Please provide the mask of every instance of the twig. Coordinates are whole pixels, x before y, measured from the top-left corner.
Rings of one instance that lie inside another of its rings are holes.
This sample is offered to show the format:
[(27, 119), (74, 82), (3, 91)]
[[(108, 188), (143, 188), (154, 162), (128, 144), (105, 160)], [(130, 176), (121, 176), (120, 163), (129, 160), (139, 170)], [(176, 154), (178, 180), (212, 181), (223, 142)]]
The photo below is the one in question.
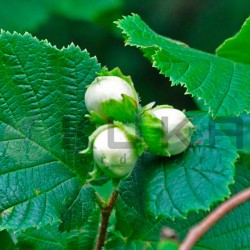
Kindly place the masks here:
[(104, 245), (107, 231), (109, 219), (113, 209), (116, 201), (118, 197), (118, 193), (117, 191), (113, 191), (111, 195), (107, 205), (103, 208), (101, 210), (101, 223), (98, 236), (97, 242), (95, 248), (95, 250), (101, 250)]
[(250, 199), (250, 188), (249, 188), (240, 192), (236, 195), (230, 198), (230, 199), (223, 203), (216, 209), (206, 217), (197, 225), (195, 227), (191, 228), (185, 239), (183, 241), (179, 249), (180, 250), (190, 250), (199, 239), (219, 220), (232, 210), (243, 203)]

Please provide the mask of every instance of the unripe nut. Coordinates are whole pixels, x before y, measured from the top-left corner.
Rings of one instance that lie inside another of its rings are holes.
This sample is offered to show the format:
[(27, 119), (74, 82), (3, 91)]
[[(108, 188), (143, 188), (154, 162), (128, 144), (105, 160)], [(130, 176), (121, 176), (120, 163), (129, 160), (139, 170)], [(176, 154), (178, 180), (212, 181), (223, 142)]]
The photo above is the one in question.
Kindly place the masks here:
[(132, 83), (131, 84), (127, 82), (123, 79), (119, 77), (115, 76), (98, 76), (89, 86), (85, 94), (85, 101), (86, 107), (89, 113), (94, 113), (102, 120), (106, 122), (112, 120), (125, 121), (129, 121), (134, 119), (135, 111), (138, 107), (138, 97)]
[(170, 106), (165, 105), (161, 105), (154, 108), (145, 112), (142, 116), (142, 124), (141, 128), (144, 139), (148, 146), (148, 150), (156, 154), (169, 156), (174, 155), (181, 153), (186, 150), (190, 143), (192, 134), (194, 129), (193, 125), (188, 119), (184, 113), (179, 110), (175, 109)]
[(115, 178), (121, 179), (127, 177), (131, 172), (137, 160), (137, 156), (136, 149), (132, 142), (129, 139), (126, 134), (121, 128), (115, 127), (110, 127), (99, 134), (96, 138), (94, 142), (93, 153), (93, 157), (96, 164), (102, 171), (110, 177)]

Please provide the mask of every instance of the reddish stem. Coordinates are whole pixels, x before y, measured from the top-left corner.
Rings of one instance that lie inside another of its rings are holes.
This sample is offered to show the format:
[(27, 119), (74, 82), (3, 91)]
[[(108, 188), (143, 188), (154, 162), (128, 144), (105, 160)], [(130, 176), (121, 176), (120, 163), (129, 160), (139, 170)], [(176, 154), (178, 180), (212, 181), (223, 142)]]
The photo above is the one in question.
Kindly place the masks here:
[(179, 249), (180, 250), (190, 250), (199, 239), (217, 222), (221, 219), (232, 210), (250, 199), (250, 188), (249, 188), (242, 191), (235, 195), (225, 202), (223, 203), (211, 213), (206, 217), (197, 225), (195, 227), (191, 228), (185, 239), (183, 241)]

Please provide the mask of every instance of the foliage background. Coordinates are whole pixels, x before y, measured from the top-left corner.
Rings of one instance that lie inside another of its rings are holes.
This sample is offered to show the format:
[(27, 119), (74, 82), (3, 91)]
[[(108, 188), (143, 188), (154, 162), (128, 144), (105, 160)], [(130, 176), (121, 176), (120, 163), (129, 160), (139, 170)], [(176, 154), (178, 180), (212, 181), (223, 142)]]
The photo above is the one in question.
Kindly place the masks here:
[(118, 66), (126, 74), (131, 75), (144, 104), (153, 101), (170, 104), (178, 108), (190, 110), (196, 109), (195, 103), (190, 96), (184, 95), (185, 89), (179, 86), (171, 87), (167, 79), (159, 74), (158, 70), (154, 69), (149, 61), (142, 57), (141, 53), (136, 48), (124, 47), (124, 40), (113, 22), (123, 15), (131, 14), (131, 12), (138, 13), (150, 27), (158, 33), (186, 43), (190, 46), (201, 50), (213, 53), (218, 46), (227, 38), (235, 34), (250, 13), (250, 0), (244, 0), (200, 0), (147, 0), (143, 1), (125, 0), (94, 0), (90, 1), (82, 0), (22, 0), (0, 1), (0, 28), (11, 32), (16, 31), (22, 33), (27, 31), (41, 39), (46, 39), (59, 48), (66, 46), (72, 42), (82, 49), (87, 48), (91, 55), (96, 55), (100, 63), (111, 69)]
[[(195, 101), (188, 95), (183, 95), (185, 91), (182, 87), (170, 87), (170, 82), (164, 77), (158, 74), (158, 70), (154, 69), (149, 61), (145, 59), (137, 49), (129, 47), (124, 47), (124, 40), (113, 22), (123, 15), (127, 15), (132, 12), (138, 13), (149, 26), (158, 33), (186, 43), (192, 47), (205, 51), (213, 53), (218, 46), (227, 38), (235, 34), (250, 13), (250, 0), (222, 0), (218, 1), (212, 0), (197, 1), (193, 0), (154, 0), (143, 1), (121, 0), (95, 0), (91, 1), (83, 0), (10, 0), (8, 1), (0, 1), (0, 27), (11, 32), (16, 31), (22, 33), (27, 31), (41, 39), (46, 39), (59, 48), (66, 46), (72, 42), (82, 49), (86, 48), (92, 55), (96, 55), (100, 63), (111, 68), (119, 66), (125, 74), (131, 75), (136, 87), (142, 98), (142, 105), (154, 101), (171, 104), (180, 109), (184, 108), (188, 110), (196, 109)], [(28, 231), (18, 236), (24, 243), (30, 232), (32, 238), (40, 237), (40, 232), (45, 238), (58, 237), (58, 242), (62, 242), (62, 247), (75, 239), (74, 230), (67, 239), (61, 234), (53, 235), (46, 227), (44, 231)], [(237, 225), (242, 209), (237, 212), (231, 214), (228, 221), (232, 222), (232, 227), (237, 229)], [(90, 231), (92, 236), (86, 235), (81, 239), (87, 244), (93, 244), (92, 238), (96, 235), (96, 225)], [(139, 225), (145, 220), (143, 213), (132, 220)], [(6, 240), (6, 244), (11, 241), (7, 239), (6, 230), (0, 233), (0, 239)], [(88, 222), (90, 227), (92, 222), (98, 214), (95, 210)], [(129, 223), (124, 229), (124, 234), (131, 234)], [(121, 199), (118, 204), (118, 211), (127, 207), (122, 203)], [(210, 233), (216, 238), (221, 228)], [(41, 59), (41, 54), (34, 54), (32, 58)], [(117, 239), (110, 240), (110, 250)], [(190, 227), (194, 222), (191, 217), (187, 223)], [(242, 179), (246, 180), (245, 171), (241, 172)], [(149, 170), (144, 174), (158, 174)], [(135, 214), (128, 210), (128, 216)], [(118, 215), (118, 222), (124, 218)], [(246, 186), (250, 182), (246, 181), (242, 187)], [(233, 237), (238, 237), (233, 229)], [(242, 220), (243, 225), (249, 222)], [(28, 249), (26, 245), (20, 249)], [(159, 233), (159, 227), (156, 233), (157, 237)], [(150, 223), (145, 226), (151, 228)], [(75, 58), (72, 50), (71, 56)], [(159, 226), (164, 222), (159, 221)], [(24, 46), (25, 52), (29, 53)], [(235, 238), (231, 237), (233, 243)], [(207, 245), (206, 239), (204, 245)]]

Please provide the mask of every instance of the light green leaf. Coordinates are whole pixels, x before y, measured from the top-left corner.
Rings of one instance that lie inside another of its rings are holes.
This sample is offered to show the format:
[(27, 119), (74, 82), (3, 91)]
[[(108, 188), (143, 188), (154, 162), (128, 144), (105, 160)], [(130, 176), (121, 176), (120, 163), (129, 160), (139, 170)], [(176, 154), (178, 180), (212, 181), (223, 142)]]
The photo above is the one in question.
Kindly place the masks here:
[(226, 40), (216, 51), (218, 56), (230, 59), (236, 62), (244, 63), (246, 64), (250, 64), (250, 16), (245, 22), (242, 27), (240, 31), (233, 37)]
[(209, 108), (209, 112), (214, 116), (229, 116), (238, 115), (244, 111), (250, 112), (250, 65), (244, 64), (193, 49), (182, 43), (164, 37), (157, 34), (146, 25), (138, 15), (131, 15), (117, 22), (118, 27), (121, 28), (126, 38), (126, 45), (136, 46), (140, 48), (148, 58), (152, 60), (154, 66), (163, 74), (171, 78), (173, 85), (180, 84), (184, 85), (187, 89), (187, 93), (191, 94), (196, 97), (203, 99)]
[(84, 100), (85, 86), (93, 81), (100, 67), (95, 58), (90, 58), (86, 51), (82, 51), (73, 45), (59, 50), (45, 41), (41, 42), (27, 34), (23, 35), (2, 32), (0, 36), (0, 152), (0, 200), (0, 230), (4, 228), (18, 230), (33, 226), (42, 226), (60, 221), (62, 214), (69, 208), (78, 196), (89, 169), (89, 160), (79, 153), (87, 144), (87, 137), (92, 127), (85, 118), (86, 110)]
[(144, 208), (146, 208), (146, 214), (149, 213), (156, 217), (162, 216), (170, 218), (182, 217), (186, 217), (188, 212), (196, 210), (208, 210), (214, 202), (223, 200), (231, 194), (228, 186), (234, 182), (234, 163), (237, 157), (236, 149), (231, 144), (230, 137), (215, 134), (215, 143), (211, 139), (212, 134), (209, 133), (209, 120), (208, 115), (204, 112), (190, 112), (188, 116), (196, 128), (192, 137), (191, 144), (185, 152), (172, 158), (162, 157), (149, 157), (146, 155), (141, 158), (131, 176), (123, 182), (121, 189), (121, 196), (125, 203), (137, 210), (140, 213), (145, 213)]
[(32, 228), (22, 232), (15, 234), (18, 242), (18, 246), (20, 250), (34, 249), (37, 250), (68, 250), (93, 249), (95, 243), (95, 239), (98, 232), (99, 218), (100, 212), (96, 209), (89, 218), (87, 222), (84, 227), (78, 230), (73, 230), (70, 232), (66, 232), (62, 233), (57, 231), (58, 225), (49, 226), (39, 229)]
[(177, 250), (179, 249), (179, 245), (177, 244), (178, 243), (172, 240), (161, 240), (158, 245), (157, 250)]

